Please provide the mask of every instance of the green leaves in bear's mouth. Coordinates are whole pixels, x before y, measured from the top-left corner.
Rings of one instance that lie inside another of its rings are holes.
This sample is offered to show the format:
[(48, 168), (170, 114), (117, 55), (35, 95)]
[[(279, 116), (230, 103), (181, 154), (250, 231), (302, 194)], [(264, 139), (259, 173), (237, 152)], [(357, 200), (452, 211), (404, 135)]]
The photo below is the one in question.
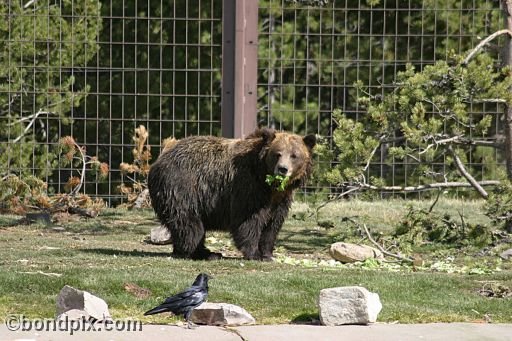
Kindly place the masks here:
[(268, 174), (270, 175), (266, 175), (266, 179), (265, 182), (270, 186), (271, 186), (275, 185), (277, 190), (280, 191), (284, 191), (288, 182), (290, 178), (289, 176), (276, 175), (272, 175)]

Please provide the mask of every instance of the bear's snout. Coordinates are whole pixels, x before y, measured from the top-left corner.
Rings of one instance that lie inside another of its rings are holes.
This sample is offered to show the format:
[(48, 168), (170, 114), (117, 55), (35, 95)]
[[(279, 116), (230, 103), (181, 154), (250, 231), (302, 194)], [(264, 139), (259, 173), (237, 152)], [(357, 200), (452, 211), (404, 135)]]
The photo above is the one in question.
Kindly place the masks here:
[(293, 175), (292, 174), (292, 167), (290, 167), (285, 164), (277, 164), (274, 170), (274, 175), (289, 176)]
[(282, 165), (277, 167), (277, 171), (278, 175), (287, 176), (288, 174), (288, 168), (285, 166)]

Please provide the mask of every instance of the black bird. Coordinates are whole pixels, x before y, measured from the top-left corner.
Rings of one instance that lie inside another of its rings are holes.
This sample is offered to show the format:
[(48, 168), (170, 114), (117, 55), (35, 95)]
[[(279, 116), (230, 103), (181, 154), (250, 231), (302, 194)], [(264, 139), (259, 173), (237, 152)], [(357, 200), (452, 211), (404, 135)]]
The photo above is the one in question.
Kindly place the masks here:
[(171, 312), (176, 315), (183, 315), (188, 324), (189, 329), (190, 327), (190, 323), (189, 319), (193, 310), (207, 300), (208, 292), (208, 279), (210, 278), (207, 274), (201, 273), (196, 278), (191, 287), (182, 292), (168, 298), (160, 305), (144, 313), (145, 316), (166, 312)]

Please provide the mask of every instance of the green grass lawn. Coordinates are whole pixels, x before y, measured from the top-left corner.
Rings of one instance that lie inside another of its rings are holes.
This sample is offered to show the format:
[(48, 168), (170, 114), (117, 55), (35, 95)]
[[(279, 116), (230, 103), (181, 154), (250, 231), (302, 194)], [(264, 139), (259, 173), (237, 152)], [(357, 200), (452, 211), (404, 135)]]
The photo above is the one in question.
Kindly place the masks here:
[[(512, 322), (512, 298), (487, 298), (477, 294), (485, 283), (499, 283), (512, 289), (512, 273), (510, 261), (499, 264), (495, 255), (475, 257), (476, 250), (459, 250), (452, 248), (427, 248), (419, 251), (427, 261), (435, 261), (452, 255), (461, 264), (489, 264), (492, 269), (497, 263), (503, 270), (485, 274), (452, 274), (436, 272), (426, 268), (415, 271), (409, 267), (397, 272), (384, 269), (369, 270), (358, 267), (306, 267), (275, 262), (265, 263), (242, 260), (230, 242), (229, 236), (218, 232), (207, 235), (211, 247), (232, 258), (209, 262), (170, 259), (171, 246), (156, 246), (143, 242), (152, 227), (158, 224), (151, 211), (131, 211), (108, 209), (97, 218), (61, 223), (62, 231), (54, 231), (55, 226), (11, 225), (20, 217), (0, 215), (0, 316), (15, 313), (32, 317), (54, 317), (56, 295), (65, 284), (94, 293), (106, 300), (115, 318), (130, 318), (157, 323), (176, 322), (175, 318), (164, 316), (143, 317), (143, 312), (153, 307), (169, 295), (190, 285), (199, 272), (207, 272), (215, 277), (210, 283), (209, 302), (225, 302), (241, 305), (251, 313), (260, 324), (297, 322), (305, 324), (318, 318), (316, 303), (319, 291), (323, 288), (353, 285), (361, 285), (379, 294), (383, 305), (378, 321), (409, 323), (416, 322), (480, 321), (487, 318), (495, 322)], [(342, 217), (357, 217), (375, 231), (389, 232), (406, 210), (406, 201), (357, 202), (353, 201), (329, 205), (320, 211), (321, 218), (333, 220), (335, 227), (328, 229), (318, 227), (307, 205), (297, 204), (279, 236), (277, 252), (279, 256), (310, 259), (328, 259), (328, 246), (354, 227), (341, 221)], [(463, 211), (467, 220), (486, 222), (482, 214), (481, 203), (442, 200), (436, 208), (455, 214)], [(132, 283), (151, 290), (151, 297), (139, 299), (124, 289), (124, 283)], [(430, 202), (415, 202), (414, 205), (429, 207)]]

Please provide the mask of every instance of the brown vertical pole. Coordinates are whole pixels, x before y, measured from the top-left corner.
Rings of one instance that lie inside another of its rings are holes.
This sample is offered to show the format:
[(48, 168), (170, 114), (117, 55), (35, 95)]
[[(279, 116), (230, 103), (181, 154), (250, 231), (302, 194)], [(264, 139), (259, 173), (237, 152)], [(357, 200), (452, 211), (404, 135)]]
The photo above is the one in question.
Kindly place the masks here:
[(257, 125), (257, 47), (258, 33), (258, 0), (223, 0), (223, 22), (222, 89), (222, 115), (221, 119), (222, 135), (226, 137), (242, 138), (253, 132)]

